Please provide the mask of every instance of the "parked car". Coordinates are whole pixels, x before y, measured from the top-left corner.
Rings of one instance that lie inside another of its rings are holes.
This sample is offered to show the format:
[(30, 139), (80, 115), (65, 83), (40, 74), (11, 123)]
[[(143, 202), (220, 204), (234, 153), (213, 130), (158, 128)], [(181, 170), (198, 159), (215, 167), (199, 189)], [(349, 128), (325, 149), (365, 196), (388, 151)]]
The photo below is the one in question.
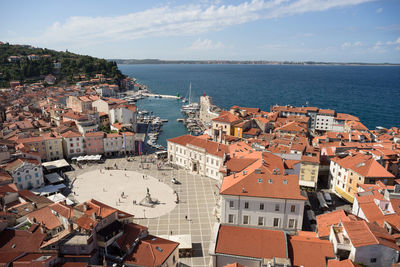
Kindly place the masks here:
[(331, 195), (329, 194), (331, 193), (325, 192), (324, 195), (325, 200), (327, 205), (330, 206), (333, 204)]

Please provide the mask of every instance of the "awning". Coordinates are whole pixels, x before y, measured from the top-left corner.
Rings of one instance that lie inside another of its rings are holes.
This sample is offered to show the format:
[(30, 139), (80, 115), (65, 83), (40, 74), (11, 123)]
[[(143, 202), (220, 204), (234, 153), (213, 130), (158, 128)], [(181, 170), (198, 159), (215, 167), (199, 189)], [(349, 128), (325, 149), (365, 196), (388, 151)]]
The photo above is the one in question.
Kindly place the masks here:
[(68, 205), (72, 205), (75, 203), (72, 201), (71, 200), (60, 193), (58, 193), (53, 195), (46, 197), (50, 200), (56, 203), (59, 202), (66, 201), (67, 206)]
[(62, 189), (67, 187), (63, 184), (59, 184), (55, 185), (50, 185), (40, 188), (33, 189), (30, 191), (34, 193), (34, 194), (43, 196), (58, 192)]
[(161, 238), (167, 239), (171, 241), (178, 242), (179, 244), (179, 249), (192, 249), (192, 244), (191, 235), (189, 234), (185, 234), (183, 235), (159, 235), (160, 239)]
[(77, 160), (78, 162), (81, 161), (96, 161), (101, 159), (102, 155), (87, 155), (85, 156), (80, 156), (76, 158), (73, 158), (73, 160)]
[(45, 180), (46, 178), (49, 182), (49, 183), (53, 184), (61, 182), (65, 181), (64, 180), (58, 173), (50, 173), (45, 175)]
[(47, 162), (42, 163), (42, 165), (45, 169), (49, 171), (52, 170), (65, 167), (69, 167), (70, 166), (68, 162), (64, 159), (59, 159), (61, 160), (58, 160)]

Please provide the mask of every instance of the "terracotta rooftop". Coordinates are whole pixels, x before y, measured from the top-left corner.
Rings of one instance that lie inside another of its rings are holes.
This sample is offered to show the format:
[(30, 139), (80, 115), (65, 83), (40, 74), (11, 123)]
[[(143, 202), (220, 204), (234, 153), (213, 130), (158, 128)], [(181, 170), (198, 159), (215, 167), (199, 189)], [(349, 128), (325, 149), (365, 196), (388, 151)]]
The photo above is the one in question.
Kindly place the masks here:
[(337, 210), (324, 214), (323, 214), (316, 216), (317, 223), (318, 235), (321, 238), (325, 237), (326, 238), (329, 236), (330, 232), (331, 225), (338, 224), (342, 221), (349, 221), (351, 220), (347, 215), (344, 210)]
[(341, 222), (346, 231), (353, 246), (355, 247), (359, 247), (373, 245), (377, 245), (379, 244), (384, 246), (389, 247), (400, 252), (400, 248), (396, 244), (395, 240), (384, 228), (380, 227), (376, 224), (371, 224), (364, 221), (352, 221), (348, 222)]
[[(288, 236), (289, 250), (289, 257), (291, 258), (293, 266), (301, 266), (308, 267), (321, 266), (325, 266), (327, 258), (335, 258), (333, 247), (330, 241), (326, 240), (322, 240), (316, 237), (314, 232), (302, 232), (300, 231), (297, 236)], [(314, 236), (311, 235), (314, 234)]]
[[(247, 170), (238, 174), (227, 176), (223, 179), (222, 185), (220, 190), (220, 194), (225, 195), (233, 195), (257, 197), (272, 198), (289, 199), (306, 200), (300, 193), (300, 189), (297, 175), (277, 175), (271, 174), (265, 166), (261, 166), (261, 161), (259, 165), (255, 164), (251, 165)], [(284, 172), (282, 168), (281, 172)]]
[(242, 256), (246, 257), (271, 259), (275, 257), (282, 258), (287, 258), (287, 247), (285, 235), (283, 231), (242, 227), (226, 225), (220, 225), (216, 245), (215, 252), (223, 254)]
[(125, 258), (125, 262), (129, 264), (133, 264), (141, 266), (147, 266), (154, 267), (163, 265), (163, 264), (179, 245), (179, 243), (165, 239), (150, 235), (142, 239), (133, 251), (133, 253)]
[(29, 252), (35, 252), (39, 250), (41, 244), (46, 236), (46, 234), (42, 234), (40, 230), (38, 229), (32, 233), (24, 230), (5, 229), (1, 232), (0, 237), (0, 252), (14, 252), (18, 251)]
[(225, 153), (228, 153), (228, 146), (223, 144), (222, 144), (212, 141), (207, 140), (193, 136), (189, 135), (184, 135), (182, 136), (170, 139), (167, 141), (171, 142), (184, 146), (190, 145), (205, 149), (208, 154), (211, 154), (219, 157), (223, 157)]

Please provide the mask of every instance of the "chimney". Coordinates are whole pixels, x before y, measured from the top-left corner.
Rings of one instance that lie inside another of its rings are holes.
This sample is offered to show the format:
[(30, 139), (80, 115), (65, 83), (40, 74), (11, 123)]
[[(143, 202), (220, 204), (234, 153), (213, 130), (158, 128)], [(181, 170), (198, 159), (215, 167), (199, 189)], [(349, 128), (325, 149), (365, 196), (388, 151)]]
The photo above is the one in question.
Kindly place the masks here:
[(233, 178), (236, 178), (236, 172), (233, 172)]
[(40, 226), (40, 229), (42, 234), (46, 234), (46, 231), (45, 224), (42, 222)]

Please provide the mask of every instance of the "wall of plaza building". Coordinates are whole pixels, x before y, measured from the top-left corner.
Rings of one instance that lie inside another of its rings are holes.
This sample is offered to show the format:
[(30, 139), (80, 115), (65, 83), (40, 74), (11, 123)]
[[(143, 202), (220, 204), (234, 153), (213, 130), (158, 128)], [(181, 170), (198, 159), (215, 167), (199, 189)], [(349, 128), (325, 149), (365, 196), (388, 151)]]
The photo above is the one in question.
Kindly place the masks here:
[(192, 147), (191, 148), (168, 141), (168, 161), (173, 164), (180, 167), (184, 168), (192, 172), (197, 173), (204, 176), (218, 180), (222, 180), (222, 174), (220, 173), (220, 169), (223, 165), (224, 159), (210, 154), (206, 153), (206, 150), (202, 148)]
[[(304, 200), (268, 198), (240, 196), (226, 195), (221, 195), (221, 223), (245, 226), (246, 225), (272, 229), (295, 230), (301, 230), (302, 228), (304, 205)], [(289, 227), (289, 220), (293, 220), (293, 227)], [(244, 216), (248, 216), (248, 223), (244, 222)], [(260, 225), (261, 220), (262, 220), (262, 224)]]
[(25, 162), (25, 163), (13, 171), (11, 175), (13, 177), (14, 183), (18, 185), (17, 186), (19, 190), (27, 189), (36, 188), (40, 187), (44, 185), (43, 173), (41, 165), (36, 165), (29, 163)]

